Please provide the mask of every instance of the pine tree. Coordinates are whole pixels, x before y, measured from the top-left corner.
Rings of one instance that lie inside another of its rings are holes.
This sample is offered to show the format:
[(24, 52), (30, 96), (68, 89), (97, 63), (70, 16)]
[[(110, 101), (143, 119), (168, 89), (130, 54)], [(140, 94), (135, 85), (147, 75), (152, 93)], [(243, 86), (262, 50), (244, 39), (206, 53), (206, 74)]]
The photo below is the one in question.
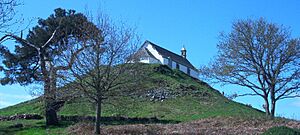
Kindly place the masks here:
[[(57, 72), (60, 70), (68, 70), (71, 66), (75, 59), (77, 54), (88, 46), (81, 45), (81, 48), (76, 48), (77, 44), (83, 44), (88, 41), (89, 38), (100, 36), (100, 32), (96, 26), (91, 22), (81, 13), (77, 13), (73, 10), (66, 10), (58, 8), (59, 9), (55, 9), (55, 13), (49, 16), (46, 20), (42, 19), (38, 20), (38, 25), (32, 28), (26, 38), (26, 40), (9, 33), (0, 39), (0, 54), (3, 58), (0, 70), (5, 74), (0, 80), (2, 85), (9, 84), (18, 83), (22, 85), (27, 85), (33, 83), (43, 83), (44, 87), (45, 115), (46, 113), (46, 125), (54, 125), (58, 124), (57, 111), (59, 105), (56, 99), (56, 90)], [(14, 53), (10, 51), (7, 46), (3, 45), (7, 39), (11, 39), (15, 40), (17, 44), (14, 49)], [(62, 61), (60, 58), (67, 53), (70, 56), (68, 61)]]

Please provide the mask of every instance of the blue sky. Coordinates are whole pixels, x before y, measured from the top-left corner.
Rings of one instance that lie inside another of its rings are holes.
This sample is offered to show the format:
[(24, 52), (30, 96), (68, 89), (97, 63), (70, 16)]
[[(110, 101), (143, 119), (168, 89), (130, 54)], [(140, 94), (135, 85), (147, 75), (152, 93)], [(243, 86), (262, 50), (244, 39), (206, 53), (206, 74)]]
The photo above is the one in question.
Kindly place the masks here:
[[(27, 24), (26, 20), (36, 20), (36, 17), (45, 18), (52, 14), (54, 9), (59, 7), (67, 9), (74, 9), (79, 12), (84, 12), (86, 7), (95, 14), (99, 11), (103, 11), (116, 21), (122, 21), (129, 25), (137, 28), (137, 32), (141, 35), (142, 41), (149, 40), (157, 44), (174, 52), (179, 53), (183, 44), (187, 49), (187, 58), (197, 67), (207, 64), (217, 53), (216, 45), (218, 42), (218, 36), (221, 31), (228, 33), (231, 29), (231, 25), (235, 20), (239, 19), (256, 18), (263, 17), (269, 21), (284, 25), (290, 27), (293, 37), (300, 37), (300, 7), (299, 9), (300, 1), (296, 0), (266, 0), (262, 1), (258, 0), (227, 0), (225, 1), (219, 0), (128, 0), (53, 0), (24, 0), (24, 5), (18, 8), (18, 13), (23, 15), (25, 21), (23, 25)], [(30, 99), (28, 92), (30, 88), (26, 88), (16, 85), (9, 86), (0, 86), (0, 108)], [(279, 101), (277, 108), (277, 115), (291, 118), (300, 119), (300, 98), (296, 99)], [(263, 104), (262, 100), (258, 97), (244, 97), (235, 99), (237, 101), (249, 104), (259, 109), (262, 109), (261, 105)], [(236, 90), (242, 91), (244, 88), (232, 86), (226, 86), (222, 87), (218, 85), (213, 85), (213, 87), (228, 94), (232, 93)], [(36, 21), (32, 21), (31, 26), (36, 25)]]

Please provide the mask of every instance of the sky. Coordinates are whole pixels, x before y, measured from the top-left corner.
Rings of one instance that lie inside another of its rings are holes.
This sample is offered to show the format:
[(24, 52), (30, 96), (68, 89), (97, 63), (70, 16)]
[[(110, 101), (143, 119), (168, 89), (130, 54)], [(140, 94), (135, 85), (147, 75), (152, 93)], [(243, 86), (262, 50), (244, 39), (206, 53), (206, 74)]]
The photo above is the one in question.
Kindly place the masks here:
[[(148, 40), (176, 53), (180, 54), (180, 50), (184, 45), (187, 50), (187, 57), (196, 68), (208, 64), (217, 54), (217, 50), (216, 46), (219, 40), (218, 36), (220, 32), (230, 33), (233, 22), (240, 19), (256, 19), (262, 17), (268, 21), (283, 25), (290, 28), (292, 37), (300, 37), (300, 0), (228, 0), (224, 1), (220, 0), (125, 0), (42, 0), (24, 0), (23, 5), (18, 7), (17, 11), (25, 20), (22, 25), (23, 28), (29, 24), (29, 28), (36, 25), (37, 18), (46, 18), (53, 13), (54, 9), (59, 7), (67, 9), (73, 9), (79, 12), (85, 12), (87, 9), (95, 15), (101, 11), (110, 16), (115, 22), (123, 22), (129, 26), (136, 28), (136, 32), (141, 35), (142, 42)], [(17, 85), (0, 86), (0, 108), (8, 106), (34, 98), (28, 94), (31, 87), (24, 87)], [(279, 101), (277, 105), (276, 115), (300, 120), (300, 98), (295, 99), (290, 99)], [(262, 109), (263, 101), (258, 97), (242, 97), (234, 100), (242, 103), (249, 104), (258, 109)], [(247, 89), (231, 85), (223, 86), (214, 83), (212, 86), (222, 92), (223, 90), (227, 94), (231, 94), (237, 91), (243, 91)], [(28, 20), (33, 20), (30, 24)]]

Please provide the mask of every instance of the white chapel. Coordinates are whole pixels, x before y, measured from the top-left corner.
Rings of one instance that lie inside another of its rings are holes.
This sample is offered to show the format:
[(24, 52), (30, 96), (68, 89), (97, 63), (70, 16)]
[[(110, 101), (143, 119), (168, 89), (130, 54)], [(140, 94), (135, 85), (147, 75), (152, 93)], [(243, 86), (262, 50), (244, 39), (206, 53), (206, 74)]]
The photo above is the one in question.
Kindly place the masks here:
[(183, 47), (181, 50), (181, 55), (179, 55), (161, 47), (147, 40), (147, 42), (146, 40), (140, 49), (139, 49), (137, 53), (138, 55), (138, 61), (142, 63), (155, 63), (167, 65), (171, 68), (173, 69), (177, 69), (185, 73), (194, 78), (198, 78), (199, 73), (197, 69), (186, 59), (186, 54), (187, 50)]

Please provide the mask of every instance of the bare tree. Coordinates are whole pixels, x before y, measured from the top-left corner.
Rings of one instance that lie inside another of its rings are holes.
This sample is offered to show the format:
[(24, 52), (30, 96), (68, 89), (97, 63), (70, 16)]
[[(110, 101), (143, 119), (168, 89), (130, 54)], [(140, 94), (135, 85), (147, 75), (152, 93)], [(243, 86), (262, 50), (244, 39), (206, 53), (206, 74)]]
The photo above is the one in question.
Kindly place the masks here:
[(202, 76), (212, 79), (211, 81), (226, 84), (233, 84), (245, 87), (247, 87), (250, 91), (236, 96), (259, 96), (265, 100), (264, 108), (267, 116), (271, 116), (272, 119), (275, 114), (275, 108), (277, 101), (282, 99), (300, 97), (299, 89), (300, 85), (300, 40), (295, 38), (291, 38), (290, 31), (285, 27), (273, 23), (269, 23), (263, 19), (257, 20), (242, 20), (238, 21), (233, 24), (232, 31), (228, 34), (221, 34), (218, 46), (219, 53), (209, 66), (201, 68)]
[(10, 26), (16, 22), (14, 21), (13, 21), (16, 14), (15, 8), (19, 5), (21, 4), (16, 0), (0, 0), (0, 32), (3, 32), (7, 30), (6, 28)]
[(67, 77), (65, 80), (70, 83), (68, 88), (80, 90), (89, 100), (95, 104), (96, 108), (95, 134), (100, 134), (100, 129), (101, 107), (104, 101), (109, 98), (116, 98), (122, 94), (121, 90), (130, 90), (129, 85), (134, 84), (138, 84), (132, 80), (137, 80), (136, 76), (138, 71), (138, 64), (128, 63), (135, 52), (138, 43), (138, 39), (133, 29), (123, 26), (118, 26), (112, 23), (112, 22), (107, 16), (103, 15), (99, 15), (96, 20), (99, 31), (101, 31), (101, 37), (95, 38), (91, 41), (87, 43), (92, 47), (87, 48), (79, 54), (75, 62), (72, 67), (71, 72), (64, 73)]

